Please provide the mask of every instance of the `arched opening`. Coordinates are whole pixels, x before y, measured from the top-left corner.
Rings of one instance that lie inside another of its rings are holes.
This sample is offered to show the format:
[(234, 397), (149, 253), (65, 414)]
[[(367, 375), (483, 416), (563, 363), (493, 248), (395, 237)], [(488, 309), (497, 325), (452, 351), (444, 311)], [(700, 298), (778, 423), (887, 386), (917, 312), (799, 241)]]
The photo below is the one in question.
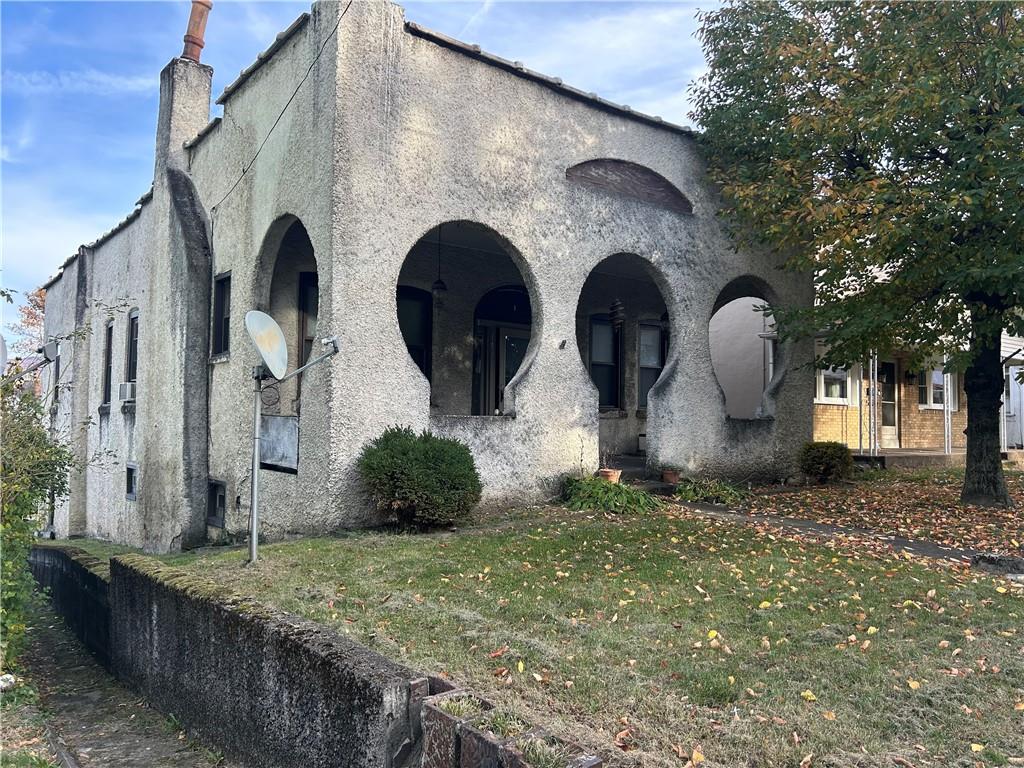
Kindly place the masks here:
[(594, 268), (585, 282), (578, 301), (576, 317), (577, 342), (580, 355), (598, 392), (600, 419), (599, 448), (603, 462), (609, 455), (643, 455), (646, 451), (646, 427), (649, 408), (654, 406), (650, 394), (666, 365), (670, 339), (670, 319), (663, 293), (655, 279), (656, 273), (647, 261), (633, 254), (616, 254), (605, 259)]
[(448, 222), (431, 229), (410, 250), (400, 272), (396, 293), (399, 326), (410, 357), (431, 384), (431, 413), (438, 415), (506, 415), (505, 388), (523, 364), (531, 336), (533, 320), (532, 306), (525, 279), (507, 243), (489, 228), (470, 222)]
[[(314, 350), (319, 311), (319, 286), (317, 266), (311, 241), (305, 228), (297, 218), (289, 217), (275, 222), (268, 234), (261, 265), (271, 276), (269, 284), (257, 292), (261, 305), (279, 324), (287, 341), (289, 370), (303, 365)], [(269, 389), (264, 401), (264, 412), (271, 415), (298, 415), (301, 403), (302, 379), (301, 375)]]
[(725, 397), (726, 414), (733, 419), (752, 419), (771, 415), (765, 405), (765, 395), (782, 369), (779, 358), (779, 349), (771, 316), (762, 310), (770, 304), (768, 288), (752, 278), (742, 278), (729, 284), (720, 294), (709, 324), (710, 353), (713, 370)]

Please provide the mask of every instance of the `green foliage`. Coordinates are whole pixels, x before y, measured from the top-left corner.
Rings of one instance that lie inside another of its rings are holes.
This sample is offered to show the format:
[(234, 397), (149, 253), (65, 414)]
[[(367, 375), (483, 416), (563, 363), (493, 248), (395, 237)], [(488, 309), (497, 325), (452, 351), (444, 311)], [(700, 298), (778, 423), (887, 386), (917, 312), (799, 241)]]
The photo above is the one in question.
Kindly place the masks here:
[(614, 483), (595, 477), (570, 477), (565, 478), (562, 495), (564, 506), (571, 510), (605, 512), (616, 514), (625, 513), (646, 513), (654, 511), (661, 506), (660, 500), (643, 490), (626, 484)]
[(852, 474), (853, 464), (852, 455), (848, 447), (841, 443), (829, 441), (812, 442), (803, 445), (798, 456), (798, 464), (801, 471), (809, 477), (821, 482), (830, 482), (848, 477)]
[(3, 448), (0, 469), (0, 545), (3, 555), (0, 564), (0, 669), (6, 669), (14, 664), (24, 640), (26, 607), (32, 595), (33, 582), (27, 563), (35, 531), (40, 525), (39, 510), (42, 503), (65, 494), (72, 457), (68, 449), (53, 440), (44, 426), (42, 405), (33, 392), (7, 380), (0, 387), (0, 419), (3, 425)]
[(996, 2), (816, 3), (739, 0), (702, 15), (700, 33), (709, 69), (694, 89), (694, 119), (701, 125), (713, 176), (721, 185), (737, 238), (776, 250), (790, 269), (814, 276), (816, 301), (806, 306), (771, 307), (782, 340), (825, 333), (829, 345), (817, 364), (844, 366), (899, 349), (910, 351), (915, 364), (947, 358), (949, 369), (963, 371), (970, 404), (964, 500), (1009, 504), (998, 458), (998, 414), (1002, 375), (998, 349), (1001, 331), (1024, 336), (1024, 275), (1021, 252), (1024, 227), (1024, 5)]
[(365, 447), (358, 461), (360, 474), (374, 501), (382, 509), (393, 511), (402, 523), (426, 526), (448, 525), (466, 516), (480, 500), (482, 488), (472, 455), (467, 446), (457, 440), (438, 437), (427, 432), (417, 435), (407, 427), (391, 427)]
[(749, 492), (739, 487), (718, 479), (702, 478), (684, 478), (676, 487), (675, 496), (684, 501), (728, 505), (738, 505), (750, 496)]

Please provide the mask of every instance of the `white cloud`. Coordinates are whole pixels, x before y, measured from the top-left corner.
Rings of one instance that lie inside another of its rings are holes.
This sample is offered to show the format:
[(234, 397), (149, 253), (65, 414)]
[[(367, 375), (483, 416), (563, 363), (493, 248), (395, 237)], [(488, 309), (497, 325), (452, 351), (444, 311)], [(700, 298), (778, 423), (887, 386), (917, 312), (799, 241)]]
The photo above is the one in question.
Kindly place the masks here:
[(41, 285), (82, 244), (93, 240), (117, 222), (118, 217), (79, 210), (48, 191), (45, 184), (20, 182), (6, 182), (3, 197), (3, 227), (0, 236), (4, 286), (23, 293)]
[(484, 0), (480, 8), (475, 11), (466, 22), (459, 33), (459, 37), (471, 33), (476, 29), (489, 13), (494, 4), (494, 0)]
[(159, 81), (156, 75), (137, 76), (107, 73), (92, 69), (55, 72), (42, 70), (24, 71), (7, 71), (3, 73), (3, 86), (8, 92), (29, 95), (61, 93), (75, 93), (93, 95), (120, 95), (134, 93), (144, 93), (149, 94), (159, 87)]
[(3, 131), (3, 140), (0, 146), (0, 161), (7, 163), (14, 163), (23, 162), (27, 159), (26, 152), (33, 147), (35, 140), (34, 124), (30, 119), (24, 119), (15, 131), (8, 129)]

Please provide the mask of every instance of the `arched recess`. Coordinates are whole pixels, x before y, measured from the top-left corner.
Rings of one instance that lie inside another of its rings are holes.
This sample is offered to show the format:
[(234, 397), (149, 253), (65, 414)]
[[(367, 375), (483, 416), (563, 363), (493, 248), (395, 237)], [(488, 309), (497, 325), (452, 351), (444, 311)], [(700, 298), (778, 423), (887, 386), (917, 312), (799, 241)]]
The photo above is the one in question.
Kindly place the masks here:
[(774, 416), (774, 395), (780, 385), (785, 372), (785, 349), (775, 337), (773, 319), (761, 309), (776, 303), (774, 293), (765, 281), (753, 276), (743, 276), (733, 280), (722, 289), (715, 302), (708, 326), (710, 354), (713, 371), (724, 396), (727, 416), (734, 419), (754, 419)]
[(424, 234), (409, 252), (401, 268), (396, 289), (398, 323), (410, 357), (431, 384), (431, 415), (511, 415), (515, 411), (511, 395), (515, 380), (527, 370), (534, 353), (538, 322), (529, 274), (520, 255), (500, 235), (484, 225), (464, 220), (443, 223)]
[[(292, 370), (304, 364), (316, 346), (315, 342), (319, 313), (319, 278), (317, 264), (312, 244), (306, 229), (298, 218), (288, 215), (277, 219), (269, 228), (259, 259), (254, 293), (258, 307), (272, 316), (281, 327), (288, 347), (288, 369)], [(298, 415), (301, 406), (302, 374), (269, 390), (264, 399), (264, 412), (270, 415)]]
[(694, 211), (691, 201), (665, 177), (648, 167), (629, 161), (606, 158), (586, 161), (570, 167), (566, 171), (566, 178), (569, 182), (579, 184), (607, 193), (632, 199), (679, 213), (690, 214)]
[(646, 428), (649, 412), (656, 404), (651, 392), (667, 367), (671, 335), (671, 323), (661, 277), (648, 261), (637, 255), (621, 253), (604, 258), (589, 274), (581, 291), (577, 306), (576, 325), (578, 350), (597, 390), (600, 419), (599, 447), (602, 457), (612, 454), (640, 454), (646, 450)]

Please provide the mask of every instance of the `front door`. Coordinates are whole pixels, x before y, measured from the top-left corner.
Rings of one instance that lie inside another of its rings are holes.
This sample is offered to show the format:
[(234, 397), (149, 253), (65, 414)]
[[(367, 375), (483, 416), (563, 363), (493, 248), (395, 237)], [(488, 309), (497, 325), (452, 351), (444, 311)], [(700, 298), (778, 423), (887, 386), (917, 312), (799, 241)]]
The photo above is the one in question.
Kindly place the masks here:
[(530, 326), (492, 323), (478, 320), (475, 359), (475, 381), (474, 413), (478, 415), (498, 415), (504, 412), (504, 389), (519, 369), (523, 361), (530, 337)]
[(893, 360), (879, 363), (878, 375), (879, 393), (881, 409), (881, 426), (879, 438), (880, 447), (884, 449), (899, 448), (898, 423), (898, 389), (896, 377), (897, 366)]
[(519, 369), (524, 359), (530, 338), (530, 329), (502, 327), (499, 330), (499, 341), (500, 345), (498, 379), (501, 387), (499, 397), (498, 409), (504, 414), (504, 394), (505, 388)]

